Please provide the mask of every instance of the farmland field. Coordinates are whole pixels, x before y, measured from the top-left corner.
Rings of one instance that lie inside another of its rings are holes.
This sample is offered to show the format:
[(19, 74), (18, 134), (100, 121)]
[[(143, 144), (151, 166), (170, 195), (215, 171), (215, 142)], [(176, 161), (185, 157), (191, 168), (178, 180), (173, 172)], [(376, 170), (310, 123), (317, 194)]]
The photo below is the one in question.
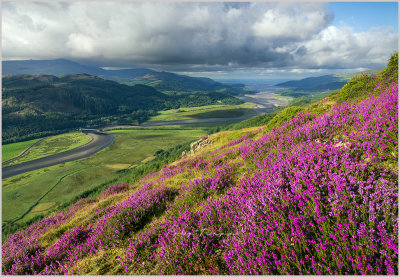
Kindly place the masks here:
[[(86, 144), (92, 140), (90, 136), (80, 132), (74, 132), (70, 133), (62, 134), (54, 136), (46, 137), (38, 141), (39, 139), (28, 141), (33, 142), (39, 141), (33, 147), (26, 152), (26, 154), (12, 161), (2, 164), (5, 166), (9, 166), (18, 164), (34, 160), (41, 158), (70, 150)], [(19, 143), (14, 143), (3, 146), (3, 152), (4, 148), (8, 150), (17, 147), (13, 145), (23, 144), (23, 142), (17, 142)], [(33, 143), (28, 144), (24, 149), (30, 145)], [(2, 160), (6, 160), (4, 156)]]
[(14, 143), (8, 144), (2, 146), (2, 161), (6, 161), (17, 156), (19, 154), (34, 143), (40, 139), (33, 139), (31, 140)]
[(97, 186), (117, 178), (121, 169), (131, 168), (151, 160), (155, 152), (160, 149), (168, 149), (176, 145), (195, 140), (204, 135), (205, 131), (199, 128), (182, 130), (170, 126), (166, 128), (111, 130), (107, 132), (116, 136), (114, 143), (110, 146), (89, 158), (61, 164), (11, 177), (3, 180), (3, 191), (2, 195), (3, 207), (3, 222), (14, 221), (26, 213), (24, 217), (16, 222), (20, 223), (42, 214), (46, 214), (58, 206), (70, 201), (80, 194)]
[(148, 122), (165, 121), (185, 120), (190, 119), (215, 118), (225, 118), (238, 117), (246, 114), (251, 113), (251, 109), (256, 105), (253, 103), (248, 103), (250, 102), (239, 105), (210, 105), (206, 106), (185, 108), (173, 109), (165, 111), (161, 111), (159, 115), (152, 117)]

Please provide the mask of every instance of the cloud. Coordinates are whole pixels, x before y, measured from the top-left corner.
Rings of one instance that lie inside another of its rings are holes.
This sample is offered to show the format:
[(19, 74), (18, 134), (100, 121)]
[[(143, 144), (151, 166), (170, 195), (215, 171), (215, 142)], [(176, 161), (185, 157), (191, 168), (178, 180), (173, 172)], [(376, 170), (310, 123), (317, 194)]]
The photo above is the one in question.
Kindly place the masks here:
[(366, 67), (379, 67), (386, 64), (389, 54), (398, 48), (398, 35), (390, 32), (388, 29), (372, 29), (367, 32), (357, 33), (353, 33), (351, 28), (341, 28), (329, 26), (312, 39), (304, 42), (300, 46), (307, 50), (298, 55), (294, 55), (296, 64), (300, 65), (307, 68), (343, 68)]
[(333, 15), (327, 12), (325, 3), (212, 3), (96, 2), (45, 3), (27, 2), (4, 2), (3, 7), (3, 59), (43, 59), (64, 58), (82, 60), (103, 66), (146, 66), (150, 67), (161, 66), (167, 70), (213, 70), (256, 67), (282, 69), (311, 68), (338, 68), (383, 66), (391, 53), (397, 48), (397, 35), (387, 29), (376, 29), (357, 34), (348, 28), (331, 26)]
[(286, 3), (277, 8), (268, 10), (262, 15), (261, 19), (257, 20), (252, 27), (255, 36), (266, 38), (273, 41), (277, 40), (280, 41), (289, 41), (287, 42), (301, 41), (312, 38), (312, 36), (324, 29), (333, 20), (333, 15), (325, 12), (322, 5), (313, 3), (313, 5), (303, 3), (301, 4)]

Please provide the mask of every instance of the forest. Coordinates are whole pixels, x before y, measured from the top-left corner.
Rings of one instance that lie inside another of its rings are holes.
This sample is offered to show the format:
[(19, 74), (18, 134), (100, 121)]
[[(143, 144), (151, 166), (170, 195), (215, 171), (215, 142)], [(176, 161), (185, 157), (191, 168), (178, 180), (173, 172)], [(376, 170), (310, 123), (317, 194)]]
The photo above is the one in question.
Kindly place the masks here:
[(216, 104), (240, 104), (244, 102), (223, 91), (204, 91), (198, 92), (165, 94), (149, 86), (138, 84), (130, 86), (86, 74), (78, 74), (74, 75), (66, 75), (58, 77), (49, 75), (23, 75), (3, 76), (2, 104), (3, 112), (3, 132), (2, 136), (4, 144), (31, 139), (48, 135), (56, 134), (83, 127), (113, 124), (139, 124), (147, 120), (152, 116), (156, 115), (158, 111), (183, 107), (191, 107)]

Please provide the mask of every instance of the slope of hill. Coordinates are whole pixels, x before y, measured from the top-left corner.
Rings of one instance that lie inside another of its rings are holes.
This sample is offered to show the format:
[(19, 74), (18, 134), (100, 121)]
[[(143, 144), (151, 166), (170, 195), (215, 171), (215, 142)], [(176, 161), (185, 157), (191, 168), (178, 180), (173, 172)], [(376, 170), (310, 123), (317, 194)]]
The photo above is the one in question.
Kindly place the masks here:
[[(90, 114), (99, 114), (114, 113), (121, 109), (121, 105), (129, 106), (130, 112), (141, 107), (153, 108), (157, 102), (165, 101), (168, 97), (154, 89), (148, 86), (138, 85), (133, 87), (125, 86), (115, 82), (104, 80), (98, 77), (85, 74), (79, 75), (66, 75), (60, 78), (53, 76), (42, 75), (38, 76), (26, 75), (21, 75), (6, 77), (3, 80), (3, 99), (8, 105), (9, 101), (38, 113), (49, 112), (74, 112), (78, 113), (83, 112)], [(12, 97), (12, 101), (8, 99)]]
[(169, 97), (150, 87), (139, 85), (132, 87), (84, 74), (79, 75), (68, 75), (59, 78), (54, 76), (42, 75), (37, 76), (27, 75), (20, 75), (3, 77), (2, 103), (3, 117), (3, 142), (26, 139), (30, 137), (43, 135), (47, 132), (56, 132), (79, 127), (84, 127), (90, 122), (95, 122), (101, 118), (109, 116), (124, 117), (130, 117), (131, 121), (144, 121), (150, 115), (156, 115), (156, 110), (165, 109), (165, 102), (169, 102)]
[(141, 77), (130, 80), (121, 80), (120, 79), (121, 83), (132, 84), (142, 84), (151, 86), (155, 88), (160, 91), (171, 94), (172, 93), (177, 93), (209, 91), (219, 91), (231, 94), (232, 95), (237, 95), (243, 93), (250, 93), (253, 91), (251, 90), (244, 89), (242, 84), (223, 84), (215, 81), (209, 78), (201, 77), (191, 77), (168, 72), (154, 72)]
[(141, 85), (127, 86), (116, 82), (85, 74), (67, 75), (59, 77), (48, 75), (15, 75), (3, 77), (2, 103), (3, 113), (3, 142), (8, 142), (16, 139), (20, 140), (42, 135), (46, 132), (54, 132), (90, 125), (114, 123), (140, 123), (155, 115), (160, 110), (192, 106), (198, 106), (229, 102), (233, 104), (239, 104), (243, 102), (224, 93), (205, 93), (193, 95), (169, 96), (149, 86)]
[(9, 237), (3, 244), (3, 274), (132, 274), (264, 274), (268, 275), (327, 274), (379, 274), (398, 275), (398, 267), (398, 72), (397, 52), (391, 59), (386, 70), (375, 76), (358, 76), (339, 92), (305, 108), (292, 107), (279, 113), (265, 126), (220, 133), (202, 139), (192, 146), (192, 153), (135, 183), (112, 185), (96, 199), (83, 199), (74, 204), (69, 210), (39, 222)]
[(54, 60), (31, 60), (9, 61), (3, 61), (2, 66), (2, 75), (16, 75), (20, 74), (37, 75), (54, 75), (56, 76), (70, 74), (86, 74), (98, 76), (102, 78), (112, 80), (129, 85), (142, 84), (154, 87), (159, 91), (172, 92), (215, 91), (220, 89), (232, 95), (243, 93), (248, 91), (241, 88), (241, 85), (230, 85), (222, 84), (211, 79), (207, 78), (192, 77), (166, 72), (158, 72), (150, 69), (140, 68), (113, 70), (107, 70), (93, 66), (84, 65), (64, 59), (58, 59)]

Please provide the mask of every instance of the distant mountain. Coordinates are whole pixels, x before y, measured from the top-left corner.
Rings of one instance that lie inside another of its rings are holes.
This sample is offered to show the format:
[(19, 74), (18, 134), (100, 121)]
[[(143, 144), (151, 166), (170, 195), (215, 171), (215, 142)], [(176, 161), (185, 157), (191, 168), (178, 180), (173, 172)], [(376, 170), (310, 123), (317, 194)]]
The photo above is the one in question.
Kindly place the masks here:
[(240, 86), (230, 85), (225, 85), (221, 83), (215, 81), (209, 78), (201, 77), (191, 77), (168, 72), (152, 72), (144, 76), (135, 78), (136, 79), (129, 81), (136, 84), (139, 83), (151, 86), (155, 88), (160, 91), (167, 92), (183, 92), (206, 91), (215, 91), (223, 89), (230, 89), (237, 88)]
[(296, 91), (297, 90), (313, 91), (334, 90), (340, 89), (346, 84), (348, 80), (342, 77), (339, 77), (335, 75), (323, 75), (325, 76), (313, 77), (306, 78), (299, 80), (289, 81), (277, 84), (276, 86), (290, 88)]
[(209, 78), (195, 77), (191, 77), (168, 72), (158, 72), (150, 69), (142, 68), (115, 70), (108, 70), (93, 66), (84, 65), (65, 59), (58, 59), (54, 60), (32, 60), (10, 61), (3, 61), (2, 66), (2, 75), (15, 75), (19, 74), (40, 75), (52, 75), (57, 76), (69, 74), (86, 74), (98, 76), (102, 78), (116, 81), (123, 84), (130, 85), (142, 84), (151, 86), (162, 92), (179, 92), (212, 91), (221, 90), (232, 95), (236, 95), (244, 92), (240, 85), (228, 85), (217, 82)]
[(107, 70), (94, 66), (84, 65), (65, 59), (57, 59), (53, 60), (31, 60), (9, 61), (3, 61), (2, 66), (2, 75), (15, 75), (19, 74), (40, 75), (52, 75), (57, 76), (69, 74), (86, 74), (109, 78), (115, 77), (124, 78), (134, 78), (155, 72), (153, 70), (142, 68), (131, 69), (115, 70)]
[(295, 91), (300, 91), (317, 92), (331, 90), (338, 90), (342, 88), (352, 77), (361, 75), (362, 74), (366, 74), (368, 75), (375, 74), (381, 70), (369, 70), (367, 71), (354, 73), (342, 74), (336, 74), (326, 75), (315, 77), (310, 77), (299, 80), (288, 81), (286, 82), (280, 83), (275, 86), (278, 86), (292, 89)]

